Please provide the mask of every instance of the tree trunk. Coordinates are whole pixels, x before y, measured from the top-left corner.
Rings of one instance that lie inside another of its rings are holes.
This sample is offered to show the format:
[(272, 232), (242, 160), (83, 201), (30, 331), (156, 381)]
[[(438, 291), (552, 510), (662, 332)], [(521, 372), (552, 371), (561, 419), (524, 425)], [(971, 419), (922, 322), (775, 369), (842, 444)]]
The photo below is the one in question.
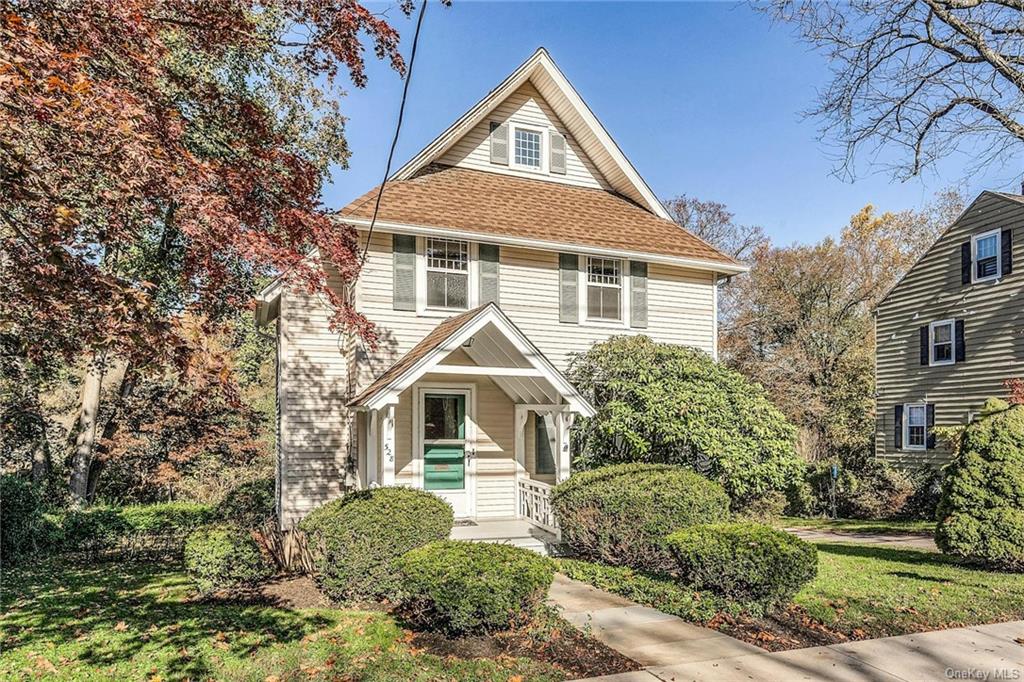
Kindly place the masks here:
[(104, 356), (100, 355), (87, 368), (81, 394), (81, 406), (78, 423), (78, 433), (72, 458), (70, 481), (70, 493), (72, 506), (80, 508), (88, 505), (88, 482), (95, 448), (98, 414), (103, 380), (106, 369)]

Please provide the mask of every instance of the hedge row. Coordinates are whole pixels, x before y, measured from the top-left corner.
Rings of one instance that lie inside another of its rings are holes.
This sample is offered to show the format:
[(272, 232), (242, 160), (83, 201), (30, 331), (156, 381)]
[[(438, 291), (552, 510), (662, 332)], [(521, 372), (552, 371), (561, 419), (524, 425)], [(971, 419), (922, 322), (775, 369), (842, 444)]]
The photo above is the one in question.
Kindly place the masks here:
[(255, 528), (273, 515), (273, 481), (259, 481), (241, 486), (230, 493), (219, 505), (179, 502), (124, 506), (96, 506), (81, 510), (48, 510), (39, 491), (23, 476), (5, 475), (0, 478), (0, 551), (6, 560), (13, 562), (37, 553), (65, 553), (150, 555), (180, 554), (187, 536), (196, 529), (212, 523), (228, 523)]

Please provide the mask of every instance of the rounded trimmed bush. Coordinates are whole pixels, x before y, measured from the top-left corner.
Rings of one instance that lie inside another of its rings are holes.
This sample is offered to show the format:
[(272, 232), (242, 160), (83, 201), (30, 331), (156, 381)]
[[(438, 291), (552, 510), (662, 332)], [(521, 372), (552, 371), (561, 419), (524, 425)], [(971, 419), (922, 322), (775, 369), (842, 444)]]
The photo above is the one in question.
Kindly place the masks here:
[(784, 603), (791, 599), (802, 586), (817, 575), (817, 551), (814, 546), (789, 533), (756, 523), (725, 523), (692, 526), (671, 534), (667, 541), (677, 561), (680, 579), (697, 589), (706, 589), (732, 600), (757, 602), (768, 605)]
[(450, 505), (429, 492), (403, 487), (383, 487), (348, 494), (315, 510), (300, 523), (299, 528), (306, 533), (309, 547), (313, 555), (316, 580), (327, 595), (336, 600), (393, 598), (401, 582), (393, 563), (406, 552), (434, 541), (447, 539), (453, 525), (453, 512)]
[(545, 597), (553, 579), (554, 569), (549, 560), (528, 550), (510, 545), (444, 540), (408, 552), (396, 562), (402, 576), (402, 606), (409, 619), (418, 625), (455, 634), (501, 631), (529, 619)]
[(207, 593), (222, 589), (253, 584), (269, 577), (273, 572), (273, 568), (266, 560), (250, 531), (236, 526), (222, 525), (201, 528), (192, 532), (185, 541), (184, 554), (185, 568), (201, 593)]
[(981, 415), (963, 430), (957, 455), (946, 470), (937, 516), (936, 543), (943, 552), (956, 555), (971, 561), (1006, 570), (1024, 571), (1024, 405), (1010, 405), (994, 398), (986, 403)]
[(695, 524), (723, 521), (728, 517), (730, 501), (723, 487), (682, 466), (659, 464), (624, 464), (609, 466), (575, 474), (555, 487), (552, 494), (552, 504), (557, 517), (563, 541), (579, 556), (615, 565), (626, 565), (643, 570), (666, 572), (672, 570), (674, 563), (665, 543), (666, 536), (673, 531)]
[(216, 506), (217, 514), (225, 521), (249, 528), (258, 528), (275, 516), (275, 482), (273, 478), (267, 478), (248, 482), (235, 487), (229, 491), (222, 501)]

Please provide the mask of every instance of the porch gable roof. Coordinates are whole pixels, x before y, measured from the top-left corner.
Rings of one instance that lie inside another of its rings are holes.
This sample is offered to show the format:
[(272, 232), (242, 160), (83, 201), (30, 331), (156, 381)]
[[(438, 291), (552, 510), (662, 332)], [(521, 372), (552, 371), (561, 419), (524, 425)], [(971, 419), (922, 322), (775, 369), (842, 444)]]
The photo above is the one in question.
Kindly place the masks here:
[[(501, 333), (504, 338), (516, 348), (524, 360), (544, 379), (548, 382), (569, 405), (572, 410), (584, 416), (591, 417), (597, 412), (589, 403), (505, 314), (495, 303), (489, 303), (444, 320), (365, 389), (346, 404), (351, 408), (377, 409), (397, 402), (399, 394), (429, 372), (452, 366), (440, 364), (445, 358), (489, 324)], [(501, 377), (491, 377), (498, 383)]]

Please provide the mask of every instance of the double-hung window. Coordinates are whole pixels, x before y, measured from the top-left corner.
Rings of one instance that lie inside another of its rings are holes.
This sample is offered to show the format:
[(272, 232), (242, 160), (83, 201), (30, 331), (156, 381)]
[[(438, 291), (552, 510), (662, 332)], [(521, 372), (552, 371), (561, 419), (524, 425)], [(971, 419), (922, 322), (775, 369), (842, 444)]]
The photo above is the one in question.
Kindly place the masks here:
[(937, 365), (953, 364), (955, 362), (954, 351), (954, 320), (945, 320), (930, 323), (930, 346), (929, 365)]
[(468, 308), (469, 279), (469, 245), (467, 241), (436, 238), (427, 238), (426, 244), (427, 307), (434, 308), (464, 310)]
[(593, 320), (620, 321), (622, 317), (622, 261), (617, 259), (594, 257), (587, 257), (587, 318)]
[(909, 404), (905, 406), (905, 424), (904, 445), (905, 449), (918, 450), (923, 450), (927, 448), (927, 408), (925, 404)]
[(975, 282), (992, 280), (999, 278), (1001, 274), (1000, 253), (1000, 229), (972, 236), (972, 277)]
[(513, 160), (515, 166), (536, 170), (542, 170), (543, 131), (515, 126), (513, 130)]

